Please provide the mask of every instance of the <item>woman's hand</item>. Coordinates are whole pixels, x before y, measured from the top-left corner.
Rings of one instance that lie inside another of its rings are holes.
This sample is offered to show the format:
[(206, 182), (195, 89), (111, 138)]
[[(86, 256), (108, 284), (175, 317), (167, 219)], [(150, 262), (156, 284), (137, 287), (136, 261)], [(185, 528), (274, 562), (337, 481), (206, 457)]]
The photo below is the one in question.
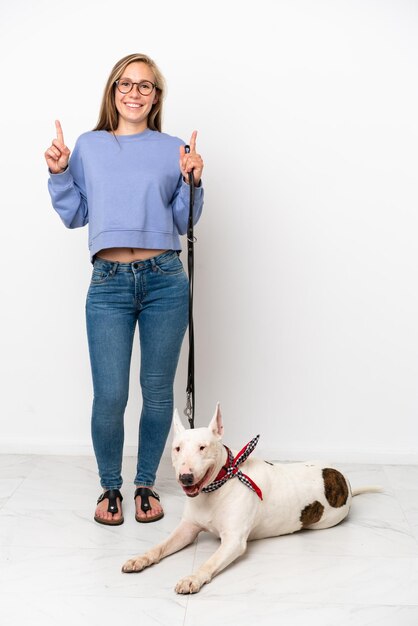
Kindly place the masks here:
[(57, 138), (52, 140), (52, 144), (46, 151), (44, 156), (48, 165), (50, 172), (54, 174), (62, 173), (67, 168), (70, 155), (70, 151), (64, 143), (63, 133), (60, 122), (56, 119), (55, 123)]
[(181, 172), (186, 182), (188, 183), (188, 176), (189, 172), (193, 171), (195, 185), (199, 185), (204, 164), (200, 155), (196, 153), (196, 143), (197, 131), (193, 131), (190, 141), (190, 152), (186, 154), (184, 146), (180, 146), (180, 159), (179, 163)]

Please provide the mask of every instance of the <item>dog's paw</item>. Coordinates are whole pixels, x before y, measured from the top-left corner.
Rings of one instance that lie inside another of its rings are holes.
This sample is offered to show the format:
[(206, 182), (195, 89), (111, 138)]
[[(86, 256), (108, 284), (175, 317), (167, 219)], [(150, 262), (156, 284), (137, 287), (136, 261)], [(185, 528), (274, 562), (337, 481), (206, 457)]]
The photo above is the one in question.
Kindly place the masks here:
[(174, 590), (179, 594), (189, 594), (196, 593), (202, 588), (203, 582), (196, 575), (193, 575), (182, 578), (184, 579), (179, 580)]
[(139, 556), (134, 558), (127, 561), (122, 567), (122, 573), (129, 573), (140, 572), (145, 568), (150, 565), (150, 560), (145, 556)]

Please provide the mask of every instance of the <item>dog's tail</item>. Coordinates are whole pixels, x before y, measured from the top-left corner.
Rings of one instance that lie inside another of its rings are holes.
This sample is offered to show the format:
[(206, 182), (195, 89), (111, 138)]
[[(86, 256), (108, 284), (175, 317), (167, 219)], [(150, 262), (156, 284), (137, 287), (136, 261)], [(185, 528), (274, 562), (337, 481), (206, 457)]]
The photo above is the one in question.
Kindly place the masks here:
[(381, 493), (385, 490), (382, 487), (378, 486), (365, 486), (367, 487), (362, 487), (355, 489), (352, 490), (352, 495), (353, 497), (359, 495), (367, 493)]

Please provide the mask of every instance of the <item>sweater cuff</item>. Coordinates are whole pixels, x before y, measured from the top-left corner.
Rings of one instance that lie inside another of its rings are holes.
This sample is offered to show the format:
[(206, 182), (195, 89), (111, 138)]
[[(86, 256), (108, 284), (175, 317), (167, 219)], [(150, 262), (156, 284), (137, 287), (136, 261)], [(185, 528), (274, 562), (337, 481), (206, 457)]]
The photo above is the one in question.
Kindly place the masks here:
[(68, 166), (63, 172), (55, 174), (49, 171), (49, 179), (51, 183), (54, 187), (67, 187), (73, 183), (73, 179)]
[[(185, 194), (189, 195), (190, 191), (190, 186), (183, 178), (182, 183), (181, 190), (181, 194)], [(203, 191), (203, 185), (202, 180), (201, 178), (199, 185), (194, 187), (195, 191), (195, 196), (199, 197), (199, 196)]]

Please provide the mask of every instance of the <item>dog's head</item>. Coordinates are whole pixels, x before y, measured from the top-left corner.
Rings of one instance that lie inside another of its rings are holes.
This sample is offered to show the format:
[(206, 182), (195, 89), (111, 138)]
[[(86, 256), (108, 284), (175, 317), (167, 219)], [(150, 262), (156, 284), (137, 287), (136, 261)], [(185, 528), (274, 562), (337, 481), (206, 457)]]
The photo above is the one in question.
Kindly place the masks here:
[(215, 477), (222, 458), (223, 448), (221, 441), (223, 430), (222, 418), (219, 403), (218, 403), (213, 417), (208, 427), (186, 430), (181, 421), (176, 408), (173, 419), (174, 431), (174, 436), (172, 448), (172, 462), (176, 472), (176, 478), (188, 497), (196, 497), (204, 487), (210, 483)]

